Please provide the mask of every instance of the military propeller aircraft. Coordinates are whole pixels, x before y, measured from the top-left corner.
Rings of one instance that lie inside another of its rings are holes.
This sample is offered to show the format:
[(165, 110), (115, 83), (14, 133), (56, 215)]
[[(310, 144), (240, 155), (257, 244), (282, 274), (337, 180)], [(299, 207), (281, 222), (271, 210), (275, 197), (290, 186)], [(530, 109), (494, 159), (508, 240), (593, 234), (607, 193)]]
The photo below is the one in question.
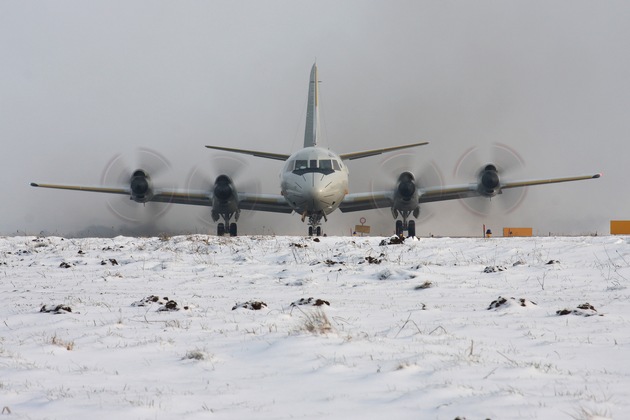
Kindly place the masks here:
[(403, 171), (399, 174), (394, 189), (349, 194), (348, 185), (349, 172), (345, 162), (395, 151), (423, 146), (429, 142), (422, 142), (378, 149), (341, 154), (337, 154), (326, 148), (318, 147), (319, 129), (318, 93), (319, 89), (318, 70), (314, 63), (310, 74), (304, 148), (290, 155), (285, 154), (208, 145), (207, 148), (224, 152), (237, 153), (285, 162), (281, 175), (281, 194), (263, 194), (239, 191), (230, 176), (221, 173), (207, 189), (193, 190), (162, 189), (153, 185), (150, 173), (141, 167), (133, 172), (127, 184), (122, 186), (81, 186), (35, 183), (30, 184), (34, 187), (60, 189), (126, 195), (132, 200), (138, 203), (156, 202), (195, 205), (211, 207), (211, 215), (214, 222), (222, 220), (217, 226), (217, 235), (237, 235), (237, 222), (242, 210), (300, 214), (303, 223), (308, 219), (308, 235), (322, 235), (322, 218), (325, 222), (329, 214), (339, 208), (343, 213), (382, 208), (390, 208), (394, 219), (396, 235), (402, 235), (406, 230), (409, 236), (415, 236), (415, 222), (410, 216), (417, 220), (420, 210), (420, 204), (439, 201), (481, 197), (491, 198), (509, 189), (538, 185), (599, 178), (600, 174), (559, 178), (510, 181), (502, 181), (497, 165), (490, 163), (482, 166), (473, 182), (459, 185), (425, 187), (419, 184), (411, 171)]

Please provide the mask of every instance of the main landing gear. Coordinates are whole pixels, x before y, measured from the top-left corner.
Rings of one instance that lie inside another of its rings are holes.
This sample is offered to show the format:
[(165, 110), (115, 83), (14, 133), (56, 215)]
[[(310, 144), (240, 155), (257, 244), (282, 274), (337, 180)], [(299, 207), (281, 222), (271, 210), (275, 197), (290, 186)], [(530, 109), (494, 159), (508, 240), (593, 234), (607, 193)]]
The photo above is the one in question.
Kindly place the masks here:
[(225, 224), (220, 222), (217, 226), (217, 236), (224, 236), (228, 232), (231, 237), (237, 236), (237, 224), (235, 223), (231, 223), (229, 224), (227, 232), (226, 232)]
[(221, 216), (225, 222), (218, 223), (217, 228), (217, 236), (224, 236), (227, 232), (232, 237), (237, 236), (237, 224), (233, 222), (230, 224), (230, 219), (234, 216), (236, 222), (238, 219), (239, 213), (223, 213), (221, 214), (217, 213), (213, 213), (213, 217), (214, 221), (218, 221)]
[[(403, 220), (396, 220), (395, 231), (397, 237), (403, 236), (406, 229), (408, 237), (416, 237), (416, 228), (414, 220), (406, 220), (412, 212), (408, 211), (401, 211), (400, 214)], [(394, 217), (397, 217), (397, 214), (394, 214)]]
[(396, 231), (396, 236), (399, 236), (404, 235), (404, 231), (406, 230), (408, 235), (408, 237), (412, 237), (416, 236), (415, 221), (412, 220), (407, 222), (407, 226), (405, 228), (404, 222), (400, 220), (397, 220), (396, 222), (395, 233)]

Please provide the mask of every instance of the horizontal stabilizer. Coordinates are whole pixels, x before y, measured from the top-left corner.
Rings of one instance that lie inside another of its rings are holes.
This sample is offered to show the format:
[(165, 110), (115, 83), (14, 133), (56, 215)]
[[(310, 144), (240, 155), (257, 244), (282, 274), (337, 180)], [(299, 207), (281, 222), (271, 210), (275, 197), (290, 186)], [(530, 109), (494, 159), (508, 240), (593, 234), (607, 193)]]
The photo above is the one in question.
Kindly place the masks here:
[(403, 149), (416, 147), (426, 145), (430, 142), (421, 142), (419, 143), (409, 144), (405, 145), (390, 147), (389, 148), (377, 149), (365, 151), (348, 153), (339, 155), (342, 160), (353, 160), (373, 156)]
[(232, 148), (223, 147), (206, 145), (205, 147), (211, 149), (229, 152), (250, 155), (270, 159), (285, 161), (290, 157), (290, 155), (265, 152), (249, 150)]

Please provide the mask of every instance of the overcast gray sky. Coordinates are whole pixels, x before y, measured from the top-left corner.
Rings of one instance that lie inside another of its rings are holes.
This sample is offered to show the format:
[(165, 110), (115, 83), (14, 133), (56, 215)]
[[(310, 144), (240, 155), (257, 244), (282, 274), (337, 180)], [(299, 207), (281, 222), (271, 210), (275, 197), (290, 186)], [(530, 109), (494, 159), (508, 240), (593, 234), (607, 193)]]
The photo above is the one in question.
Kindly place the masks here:
[[(454, 168), (472, 146), (491, 161), (495, 142), (507, 145), (526, 163), (513, 177), (536, 178), (604, 172), (600, 180), (530, 188), (520, 206), (507, 214), (499, 213), (501, 196), (493, 200), (493, 211), (485, 217), (475, 216), (457, 202), (424, 205), (429, 217), (417, 228), (419, 234), (478, 234), (484, 222), (497, 231), (504, 226), (532, 226), (537, 233), (607, 233), (610, 219), (630, 219), (630, 196), (627, 192), (630, 120), (630, 3), (622, 1), (302, 1), (4, 1), (0, 2), (0, 116), (2, 195), (0, 234), (49, 232), (66, 236), (103, 227), (119, 230), (130, 227), (107, 208), (112, 196), (29, 188), (30, 181), (98, 185), (105, 167), (118, 153), (127, 156), (132, 166), (137, 148), (150, 148), (166, 157), (172, 168), (160, 178), (183, 188), (191, 169), (211, 165), (215, 154), (202, 146), (210, 144), (289, 153), (302, 144), (309, 70), (316, 58), (320, 72), (322, 126), (325, 145), (339, 153), (425, 140), (432, 143), (418, 150), (414, 167), (438, 166), (445, 183), (469, 181), (475, 178), (455, 179)], [(214, 232), (215, 227), (204, 222), (209, 208), (174, 206), (150, 227), (156, 232)], [(296, 216), (257, 213), (242, 216), (241, 233), (304, 234), (307, 229)], [(376, 233), (390, 234), (394, 223), (386, 210), (350, 214), (332, 213), (325, 229), (332, 234), (348, 233), (363, 215)], [(278, 193), (281, 162), (242, 157), (249, 168), (238, 178), (259, 179), (262, 192)], [(367, 190), (380, 165), (397, 166), (385, 156), (350, 162), (352, 192)]]

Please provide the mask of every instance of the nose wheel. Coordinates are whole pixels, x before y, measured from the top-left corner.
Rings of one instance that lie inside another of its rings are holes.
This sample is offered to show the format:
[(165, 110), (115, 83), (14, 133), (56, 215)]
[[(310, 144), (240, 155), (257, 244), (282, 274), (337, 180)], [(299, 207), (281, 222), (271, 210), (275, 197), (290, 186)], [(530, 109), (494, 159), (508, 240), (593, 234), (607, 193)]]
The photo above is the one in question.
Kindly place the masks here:
[(322, 230), (321, 226), (317, 226), (314, 228), (313, 226), (309, 226), (308, 231), (308, 235), (311, 236), (321, 236), (322, 234)]
[(323, 214), (311, 214), (313, 215), (309, 215), (309, 222), (308, 235), (311, 236), (321, 236), (322, 234), (321, 220), (323, 216), (324, 218), (326, 217), (321, 215)]

